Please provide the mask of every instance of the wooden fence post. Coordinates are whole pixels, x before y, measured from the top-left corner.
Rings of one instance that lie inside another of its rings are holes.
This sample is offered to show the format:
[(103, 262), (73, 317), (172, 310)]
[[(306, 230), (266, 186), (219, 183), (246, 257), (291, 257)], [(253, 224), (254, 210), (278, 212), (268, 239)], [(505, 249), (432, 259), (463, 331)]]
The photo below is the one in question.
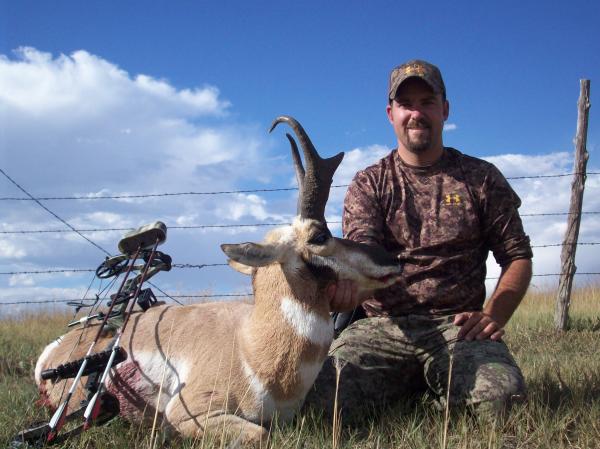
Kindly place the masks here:
[(590, 105), (589, 97), (590, 87), (590, 81), (583, 79), (580, 83), (580, 95), (578, 103), (578, 115), (577, 130), (575, 140), (575, 150), (574, 177), (572, 184), (568, 222), (561, 253), (561, 268), (554, 320), (556, 330), (561, 331), (567, 330), (568, 324), (568, 312), (570, 303), (573, 280), (576, 271), (575, 260), (581, 216), (582, 205), (586, 176), (586, 168), (588, 157), (588, 153), (586, 149), (588, 121), (588, 117)]

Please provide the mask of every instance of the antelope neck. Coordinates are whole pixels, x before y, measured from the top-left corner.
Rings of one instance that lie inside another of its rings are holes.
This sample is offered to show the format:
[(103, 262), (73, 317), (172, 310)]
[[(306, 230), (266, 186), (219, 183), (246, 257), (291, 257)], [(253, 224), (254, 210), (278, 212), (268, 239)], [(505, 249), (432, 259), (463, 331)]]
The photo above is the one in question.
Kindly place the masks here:
[[(302, 374), (306, 367), (323, 363), (333, 336), (333, 328), (326, 306), (321, 310), (302, 302), (308, 298), (294, 294), (295, 288), (289, 282), (278, 263), (258, 270), (254, 278), (255, 305), (252, 313), (245, 322), (241, 331), (241, 349), (243, 358), (264, 386), (279, 399), (294, 397), (304, 391), (306, 380)], [(317, 303), (316, 290), (309, 293), (308, 300)]]

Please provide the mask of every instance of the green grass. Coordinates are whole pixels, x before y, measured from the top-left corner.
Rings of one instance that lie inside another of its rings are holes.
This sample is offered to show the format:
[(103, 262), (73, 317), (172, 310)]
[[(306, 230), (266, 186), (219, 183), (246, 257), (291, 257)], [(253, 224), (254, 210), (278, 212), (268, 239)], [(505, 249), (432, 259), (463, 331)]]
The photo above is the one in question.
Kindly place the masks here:
[[(456, 413), (451, 416), (448, 427), (448, 448), (600, 448), (600, 286), (592, 285), (575, 292), (570, 311), (571, 330), (559, 335), (553, 330), (554, 292), (530, 292), (508, 326), (505, 339), (522, 369), (529, 386), (529, 401), (518, 405), (504, 424), (478, 420), (466, 413)], [(273, 428), (268, 442), (262, 447), (283, 448), (442, 448), (445, 424), (444, 413), (436, 410), (431, 401), (426, 398), (416, 404), (400, 404), (394, 408), (383, 411), (357, 428), (343, 428), (335, 439), (332, 425), (316, 416), (300, 416), (288, 425)], [(37, 393), (32, 379), (35, 360), (44, 346), (64, 331), (64, 326), (70, 317), (63, 315), (48, 316), (29, 316), (0, 321), (0, 449), (6, 446), (8, 438), (32, 421), (49, 418), (47, 412), (36, 407)], [(115, 419), (107, 426), (93, 429), (61, 446), (71, 448), (150, 448), (150, 429)], [(158, 446), (177, 448), (225, 447), (210, 441), (174, 440)]]

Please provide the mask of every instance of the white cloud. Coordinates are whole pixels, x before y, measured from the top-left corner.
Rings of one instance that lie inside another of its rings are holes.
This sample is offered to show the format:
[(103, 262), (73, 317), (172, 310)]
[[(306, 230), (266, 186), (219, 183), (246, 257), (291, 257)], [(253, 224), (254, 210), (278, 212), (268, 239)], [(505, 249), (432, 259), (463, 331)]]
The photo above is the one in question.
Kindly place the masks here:
[[(54, 56), (31, 48), (21, 48), (12, 56), (0, 55), (0, 111), (2, 115), (2, 167), (35, 196), (78, 196), (94, 198), (99, 196), (151, 193), (228, 191), (254, 187), (256, 174), (260, 174), (261, 182), (271, 182), (280, 175), (281, 167), (271, 164), (273, 146), (263, 126), (239, 122), (229, 114), (230, 102), (222, 98), (217, 87), (208, 85), (178, 89), (167, 80), (145, 74), (131, 74), (111, 62), (82, 50), (69, 55)], [(47, 207), (78, 229), (131, 228), (159, 219), (168, 225), (221, 224), (248, 217), (254, 221), (266, 218), (276, 220), (281, 212), (273, 213), (267, 200), (255, 195), (247, 197), (199, 195), (122, 199), (116, 200), (44, 201)], [(0, 270), (5, 271), (26, 271), (53, 268), (95, 268), (105, 255), (73, 232), (62, 233), (14, 234), (0, 239)], [(210, 238), (202, 239), (203, 232), (171, 230), (164, 251), (173, 255), (175, 262), (212, 263), (225, 260), (217, 245), (225, 235), (224, 230), (212, 229)], [(0, 229), (10, 231), (68, 228), (32, 202), (1, 202), (0, 207)], [(14, 297), (23, 290), (15, 289), (34, 280), (38, 288), (33, 299), (44, 298), (43, 289), (51, 291), (58, 285), (66, 287), (86, 282), (87, 275), (77, 275), (0, 278), (0, 291)], [(202, 284), (191, 273), (173, 270), (164, 281), (185, 289), (201, 289), (210, 286), (226, 291), (233, 276), (224, 270), (215, 277), (226, 281), (224, 286), (216, 287), (214, 273)], [(84, 234), (111, 253), (115, 253), (123, 231), (98, 232)], [(9, 196), (24, 196), (13, 185), (0, 178)], [(260, 240), (264, 228), (252, 234), (246, 229), (239, 231), (248, 239)], [(295, 202), (286, 207), (293, 209)]]
[[(534, 246), (562, 244), (567, 226), (567, 215), (527, 216), (531, 214), (544, 214), (565, 213), (569, 211), (571, 191), (572, 176), (559, 177), (509, 180), (513, 188), (522, 200), (522, 205), (520, 209), (525, 230)], [(484, 158), (499, 168), (507, 178), (513, 177), (563, 174), (572, 172), (573, 154), (566, 152), (559, 152), (540, 155), (508, 154)], [(534, 274), (560, 273), (560, 262), (561, 246), (534, 248)], [(594, 246), (580, 246), (577, 250), (576, 264), (579, 272), (600, 272), (600, 264), (594, 254)], [(584, 197), (584, 211), (600, 211), (600, 179), (596, 177), (588, 177)], [(591, 241), (600, 242), (600, 227), (596, 225), (597, 216), (583, 214), (581, 224), (579, 241)], [(558, 285), (558, 277), (540, 277), (533, 277), (533, 284), (538, 285)], [(498, 276), (499, 270), (491, 257), (488, 261), (488, 270), (491, 276)], [(576, 277), (576, 281), (586, 282), (583, 277)], [(590, 167), (588, 171), (597, 171)]]
[(198, 214), (194, 213), (190, 213), (192, 214), (181, 215), (175, 218), (175, 223), (179, 226), (188, 226), (193, 225), (197, 222), (198, 218)]
[(35, 282), (32, 275), (20, 274), (16, 275), (13, 275), (9, 277), (9, 285), (10, 287), (21, 286), (32, 286), (36, 283)]
[(445, 123), (443, 129), (445, 131), (453, 131), (457, 129), (458, 128), (456, 124), (452, 123)]
[(133, 78), (126, 72), (114, 64), (83, 50), (76, 51), (71, 56), (63, 55), (53, 58), (51, 54), (42, 52), (30, 47), (21, 47), (15, 53), (17, 59), (10, 59), (5, 56), (0, 56), (0, 85), (7, 88), (0, 91), (0, 101), (6, 104), (25, 115), (46, 118), (50, 114), (57, 114), (58, 119), (66, 116), (80, 120), (91, 117), (101, 117), (108, 111), (116, 112), (129, 109), (132, 113), (137, 109), (138, 114), (148, 109), (169, 107), (170, 112), (185, 116), (206, 114), (215, 115), (222, 115), (229, 106), (229, 102), (220, 100), (218, 89), (212, 86), (192, 89), (177, 90), (164, 80), (158, 80), (146, 75), (139, 75)]
[(494, 164), (507, 176), (554, 175), (569, 172), (572, 166), (573, 158), (571, 154), (566, 152), (556, 152), (540, 155), (506, 154), (498, 156), (484, 157), (484, 159)]
[(343, 160), (334, 177), (334, 184), (348, 184), (353, 178), (357, 171), (375, 163), (380, 159), (386, 156), (392, 150), (387, 147), (380, 145), (371, 145), (363, 148), (355, 148), (346, 152)]
[(143, 91), (147, 91), (150, 95), (182, 106), (189, 106), (190, 109), (198, 113), (219, 114), (224, 114), (230, 103), (226, 101), (219, 100), (219, 90), (213, 86), (207, 86), (203, 88), (185, 89), (178, 91), (165, 80), (157, 80), (149, 76), (143, 75), (138, 75), (135, 79), (135, 84)]
[(5, 239), (0, 239), (0, 258), (13, 259), (22, 259), (28, 255), (24, 248), (20, 247), (9, 241)]
[[(8, 148), (19, 148), (19, 152), (7, 152), (2, 161), (16, 174), (27, 173), (27, 185), (31, 186), (31, 177), (37, 177), (46, 191), (61, 186), (69, 195), (86, 185), (88, 194), (108, 190), (114, 193), (126, 191), (139, 192), (141, 186), (146, 190), (161, 190), (166, 186), (189, 189), (204, 184), (205, 178), (193, 177), (207, 165), (224, 164), (234, 160), (251, 167), (256, 164), (257, 148), (268, 148), (265, 135), (246, 125), (240, 126), (226, 119), (230, 103), (220, 98), (218, 89), (213, 86), (183, 89), (177, 89), (164, 80), (145, 75), (132, 76), (112, 63), (82, 50), (55, 57), (28, 47), (16, 51), (16, 60), (0, 55), (0, 108), (3, 112), (5, 143)], [(235, 184), (241, 176), (231, 169), (221, 184)], [(211, 118), (209, 125), (202, 122), (207, 115)], [(56, 183), (60, 172), (63, 178)]]
[[(68, 310), (64, 300), (81, 298), (86, 290), (84, 285), (74, 288), (64, 288), (56, 287), (36, 286), (24, 284), (16, 284), (6, 289), (0, 288), (0, 316), (5, 317), (15, 316), (35, 310), (37, 311), (44, 310), (50, 313), (57, 312), (64, 312)], [(46, 301), (43, 305), (27, 304), (29, 302), (39, 302)], [(22, 304), (13, 304), (1, 306), (4, 303), (12, 303), (17, 302)]]
[[(3, 169), (36, 196), (80, 195), (86, 197), (147, 193), (208, 192), (284, 186), (294, 177), (286, 139), (281, 136), (266, 138), (265, 126), (238, 122), (229, 101), (222, 98), (216, 86), (176, 88), (168, 80), (144, 74), (133, 75), (109, 61), (84, 51), (58, 56), (23, 47), (15, 57), (0, 56), (0, 102)], [(112, 200), (44, 201), (45, 205), (77, 228), (131, 228), (160, 219), (168, 225), (189, 226), (204, 224), (231, 224), (263, 221), (288, 222), (294, 214), (297, 192), (258, 194), (169, 196)], [(0, 271), (27, 271), (54, 268), (95, 268), (106, 256), (75, 233), (2, 235), (0, 239)], [(220, 263), (225, 259), (217, 244), (227, 241), (260, 241), (267, 228), (246, 228), (170, 229), (162, 249), (173, 257), (174, 263)], [(92, 274), (70, 275), (18, 276), (0, 278), (0, 300), (24, 298), (33, 300), (80, 297)], [(570, 193), (570, 177), (510, 181), (523, 200), (522, 213), (542, 213), (567, 211)], [(207, 268), (198, 271), (173, 270), (152, 280), (166, 290), (228, 292), (247, 284), (247, 279), (227, 269)], [(570, 172), (572, 155), (565, 152), (534, 156), (511, 154), (486, 158), (496, 164), (507, 177)], [(0, 231), (67, 228), (31, 201), (5, 202), (0, 202)], [(380, 145), (349, 149), (333, 180), (334, 185), (348, 184), (356, 172), (385, 156), (391, 149)], [(566, 217), (524, 217), (525, 227), (535, 245), (561, 242)], [(535, 249), (535, 273), (558, 271), (559, 248)], [(589, 177), (583, 206), (587, 210), (600, 210), (600, 178)], [(329, 221), (339, 221), (346, 188), (332, 188), (326, 215)], [(110, 252), (115, 252), (122, 231), (98, 232), (84, 234)], [(584, 216), (581, 227), (581, 241), (600, 241), (600, 220), (595, 216)], [(577, 266), (583, 271), (599, 271), (593, 247), (579, 248)], [(13, 185), (0, 178), (6, 196), (23, 196)]]
[[(254, 194), (235, 194), (235, 200), (229, 202), (216, 210), (216, 215), (225, 220), (239, 221), (241, 218), (246, 217), (261, 221), (270, 220), (277, 222), (286, 220), (282, 214), (274, 214), (267, 210), (267, 201), (259, 196)], [(288, 216), (288, 221), (291, 219)]]
[(81, 222), (74, 222), (74, 224), (84, 226), (88, 223), (92, 223), (97, 224), (103, 227), (118, 227), (131, 226), (131, 224), (125, 219), (118, 214), (110, 212), (90, 212), (92, 213), (84, 214), (81, 218)]

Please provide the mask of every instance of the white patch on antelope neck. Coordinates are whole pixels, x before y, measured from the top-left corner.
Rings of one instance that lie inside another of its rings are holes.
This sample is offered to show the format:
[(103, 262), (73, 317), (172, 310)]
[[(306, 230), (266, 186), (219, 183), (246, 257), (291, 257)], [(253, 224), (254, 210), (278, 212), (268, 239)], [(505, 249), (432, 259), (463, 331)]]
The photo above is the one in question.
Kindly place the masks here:
[(34, 372), (34, 378), (37, 385), (40, 385), (42, 381), (41, 377), (41, 373), (43, 369), (53, 350), (59, 346), (63, 339), (63, 335), (46, 346), (42, 353), (37, 360)]
[(307, 308), (296, 300), (289, 297), (282, 298), (280, 308), (286, 322), (290, 325), (297, 335), (307, 339), (313, 344), (329, 346), (333, 339), (333, 320), (325, 318)]

